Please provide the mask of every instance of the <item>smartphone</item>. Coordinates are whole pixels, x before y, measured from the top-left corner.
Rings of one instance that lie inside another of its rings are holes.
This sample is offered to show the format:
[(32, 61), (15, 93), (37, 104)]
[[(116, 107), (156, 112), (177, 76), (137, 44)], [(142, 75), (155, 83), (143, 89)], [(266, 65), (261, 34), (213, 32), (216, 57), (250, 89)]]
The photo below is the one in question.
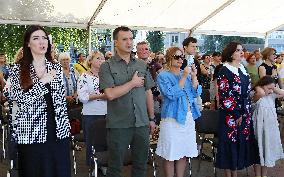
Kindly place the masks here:
[(183, 63), (181, 67), (181, 70), (184, 70), (185, 67), (190, 67), (190, 69), (193, 63), (194, 65), (194, 59), (193, 55), (188, 55), (186, 59), (182, 61), (184, 62)]
[(187, 60), (187, 66), (191, 67), (194, 63), (194, 56), (193, 55), (189, 55), (186, 60)]

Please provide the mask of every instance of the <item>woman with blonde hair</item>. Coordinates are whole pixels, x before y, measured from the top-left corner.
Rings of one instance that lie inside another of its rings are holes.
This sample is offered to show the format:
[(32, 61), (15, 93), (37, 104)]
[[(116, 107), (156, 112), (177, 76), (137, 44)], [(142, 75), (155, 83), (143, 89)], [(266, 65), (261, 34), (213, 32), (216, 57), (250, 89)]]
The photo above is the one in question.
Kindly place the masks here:
[(88, 58), (87, 62), (90, 69), (86, 72), (82, 74), (78, 82), (78, 98), (83, 104), (82, 115), (83, 113), (83, 130), (85, 138), (86, 146), (86, 161), (87, 165), (91, 165), (91, 141), (90, 136), (88, 133), (94, 122), (98, 119), (104, 119), (107, 112), (107, 105), (106, 98), (105, 94), (100, 93), (99, 86), (99, 77), (98, 73), (101, 65), (105, 60), (103, 54), (97, 51), (91, 54)]
[(278, 81), (277, 66), (275, 64), (276, 54), (276, 50), (274, 48), (266, 47), (261, 53), (263, 57), (263, 60), (265, 60), (259, 67), (259, 75), (261, 79), (264, 76), (269, 75), (275, 79), (276, 83), (278, 83)]
[(176, 177), (183, 177), (186, 164), (186, 157), (196, 157), (198, 153), (196, 141), (195, 122), (193, 121), (201, 115), (195, 99), (197, 97), (201, 94), (202, 89), (198, 82), (196, 75), (197, 71), (193, 63), (192, 67), (187, 67), (182, 71), (180, 69), (185, 58), (182, 50), (177, 47), (171, 47), (166, 52), (166, 60), (165, 69), (157, 76), (157, 82), (160, 89), (163, 101), (162, 106), (161, 115), (160, 132), (156, 154), (163, 158), (165, 175), (167, 177), (173, 177), (176, 170)]

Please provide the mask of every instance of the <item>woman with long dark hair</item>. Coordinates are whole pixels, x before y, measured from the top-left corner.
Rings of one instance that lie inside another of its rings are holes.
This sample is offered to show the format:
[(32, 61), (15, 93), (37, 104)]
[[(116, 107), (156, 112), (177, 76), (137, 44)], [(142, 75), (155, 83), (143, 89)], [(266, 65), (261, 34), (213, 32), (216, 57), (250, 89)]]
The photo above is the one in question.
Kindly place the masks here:
[(51, 45), (46, 32), (42, 26), (32, 25), (26, 31), (24, 35), (23, 52), (23, 56), (11, 69), (10, 79), (11, 83), (11, 91), (19, 108), (15, 116), (16, 122), (14, 127), (15, 137), (18, 144), (19, 158), (19, 176), (24, 177), (71, 177), (69, 146), (70, 126), (67, 114), (62, 66), (52, 60), (51, 53)]
[(245, 67), (240, 63), (241, 59), (244, 55), (242, 45), (236, 42), (231, 42), (224, 48), (222, 55), (222, 62), (224, 63), (218, 74), (217, 80), (219, 100), (219, 105), (220, 115), (218, 136), (219, 138), (216, 162), (216, 167), (225, 170), (225, 177), (237, 177), (237, 171), (248, 167), (259, 162), (259, 158), (257, 144), (254, 134), (253, 128), (253, 124), (251, 116), (251, 105), (250, 94), (251, 86), (249, 74), (246, 71)]

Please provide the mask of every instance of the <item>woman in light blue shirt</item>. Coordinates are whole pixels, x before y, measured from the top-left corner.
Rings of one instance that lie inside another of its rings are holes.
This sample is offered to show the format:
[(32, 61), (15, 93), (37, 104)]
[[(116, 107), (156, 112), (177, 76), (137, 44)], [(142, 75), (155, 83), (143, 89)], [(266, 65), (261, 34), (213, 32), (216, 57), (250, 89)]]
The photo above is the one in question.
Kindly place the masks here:
[(157, 150), (156, 153), (164, 159), (164, 170), (167, 177), (173, 177), (176, 170), (176, 177), (183, 177), (186, 164), (186, 157), (196, 157), (198, 153), (196, 141), (195, 122), (193, 121), (200, 116), (200, 111), (195, 98), (197, 98), (201, 93), (202, 88), (198, 83), (196, 75), (197, 71), (194, 65), (186, 67), (183, 71), (180, 69), (185, 58), (183, 53), (179, 47), (171, 47), (166, 52), (166, 69), (158, 75), (157, 80), (162, 96), (162, 103), (160, 131)]

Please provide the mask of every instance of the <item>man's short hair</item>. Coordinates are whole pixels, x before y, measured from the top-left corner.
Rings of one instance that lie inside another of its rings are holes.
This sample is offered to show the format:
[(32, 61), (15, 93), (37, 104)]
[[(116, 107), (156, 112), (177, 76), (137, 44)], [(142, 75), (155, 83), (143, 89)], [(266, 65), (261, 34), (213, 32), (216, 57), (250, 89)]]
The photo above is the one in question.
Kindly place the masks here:
[(138, 42), (136, 46), (136, 48), (141, 45), (150, 45), (145, 41), (140, 41), (142, 42)]
[(140, 45), (146, 45), (144, 44), (148, 45), (149, 44), (145, 41), (140, 41), (142, 42), (138, 42), (137, 45), (137, 46)]
[[(148, 42), (144, 41), (140, 41), (142, 42), (138, 42), (136, 45), (136, 50), (138, 50), (138, 46), (147, 45), (149, 48), (150, 46)], [(150, 47), (149, 49), (150, 52)]]
[(83, 53), (79, 53), (78, 56), (79, 59), (81, 56), (81, 55), (85, 55)]
[(193, 37), (188, 37), (185, 39), (184, 40), (182, 43), (183, 47), (188, 46), (190, 42), (193, 43), (197, 43), (197, 39)]
[(128, 27), (124, 26), (119, 26), (121, 27), (117, 27), (113, 32), (113, 40), (117, 40), (118, 35), (119, 31), (130, 31), (132, 30)]

